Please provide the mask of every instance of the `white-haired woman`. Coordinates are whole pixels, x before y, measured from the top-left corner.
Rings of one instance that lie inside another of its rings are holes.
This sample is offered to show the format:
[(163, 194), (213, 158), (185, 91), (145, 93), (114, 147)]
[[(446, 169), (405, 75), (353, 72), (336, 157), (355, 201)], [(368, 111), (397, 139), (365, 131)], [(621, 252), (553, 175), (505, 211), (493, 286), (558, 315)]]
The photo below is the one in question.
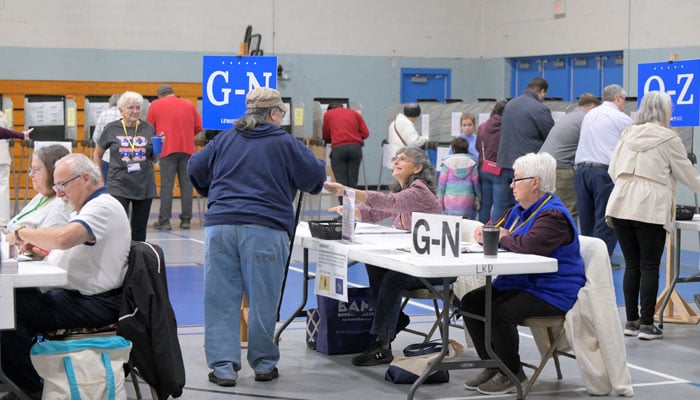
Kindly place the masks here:
[(108, 188), (108, 192), (120, 202), (130, 217), (132, 241), (146, 241), (147, 224), (152, 201), (157, 195), (153, 165), (159, 156), (153, 154), (152, 147), (152, 139), (155, 134), (155, 129), (151, 124), (141, 119), (142, 95), (128, 90), (120, 96), (116, 105), (123, 118), (107, 124), (95, 148), (94, 160), (100, 160), (105, 151), (110, 151), (110, 162), (108, 176), (105, 180)]
[[(575, 303), (579, 290), (585, 283), (584, 264), (580, 254), (580, 247), (576, 225), (567, 208), (554, 193), (556, 178), (556, 161), (549, 153), (530, 153), (516, 159), (513, 165), (514, 175), (511, 186), (516, 203), (496, 225), (500, 226), (499, 246), (512, 252), (534, 254), (556, 258), (558, 262), (558, 271), (554, 273), (503, 275), (493, 280), (492, 305), (492, 344), (495, 353), (522, 383), (527, 379), (520, 364), (518, 326), (524, 320), (531, 317), (564, 315)], [(505, 394), (515, 389), (508, 377), (494, 368), (484, 370), (476, 377), (465, 382), (465, 387), (486, 394)], [(460, 309), (476, 315), (484, 315), (485, 305), (485, 287), (467, 293), (462, 299)], [(491, 358), (486, 351), (483, 321), (465, 318), (465, 323), (474, 342), (478, 355), (483, 359)], [(475, 240), (482, 242), (482, 231), (480, 226), (475, 232)]]
[(667, 93), (656, 91), (645, 94), (633, 123), (622, 132), (618, 143), (612, 155), (608, 171), (615, 185), (607, 204), (606, 219), (613, 227), (618, 237), (625, 261), (623, 284), (627, 322), (624, 331), (625, 335), (647, 340), (662, 338), (662, 331), (653, 324), (659, 277), (659, 267), (667, 234), (674, 228), (676, 188), (678, 180), (695, 192), (700, 192), (700, 175), (688, 159), (686, 150), (678, 134), (670, 129), (671, 109), (671, 99)]

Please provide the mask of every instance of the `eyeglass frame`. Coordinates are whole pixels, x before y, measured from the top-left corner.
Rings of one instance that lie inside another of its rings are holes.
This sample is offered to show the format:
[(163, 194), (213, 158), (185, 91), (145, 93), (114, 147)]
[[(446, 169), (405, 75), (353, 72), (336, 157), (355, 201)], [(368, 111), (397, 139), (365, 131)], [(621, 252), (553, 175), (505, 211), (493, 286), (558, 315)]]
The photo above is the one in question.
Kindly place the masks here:
[(392, 163), (396, 161), (409, 161), (415, 164), (415, 161), (413, 160), (408, 156), (404, 154), (402, 154), (398, 156), (393, 156), (390, 160)]
[(513, 178), (510, 183), (512, 185), (520, 181), (532, 179), (538, 178), (535, 176), (528, 176), (530, 177)]
[(62, 183), (57, 183), (52, 186), (52, 189), (56, 192), (64, 192), (68, 184), (76, 180), (82, 176), (82, 174), (79, 174)]
[(278, 111), (282, 113), (282, 118), (284, 118), (285, 117), (287, 112), (285, 111), (280, 107), (275, 107)]

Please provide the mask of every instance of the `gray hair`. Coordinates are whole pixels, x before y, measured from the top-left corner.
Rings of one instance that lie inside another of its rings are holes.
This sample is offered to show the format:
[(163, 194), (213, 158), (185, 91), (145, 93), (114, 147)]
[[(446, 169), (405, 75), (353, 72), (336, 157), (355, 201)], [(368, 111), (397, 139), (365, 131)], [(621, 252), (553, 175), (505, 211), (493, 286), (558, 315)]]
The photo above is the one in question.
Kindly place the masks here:
[(268, 108), (259, 108), (247, 109), (245, 115), (241, 118), (235, 121), (234, 128), (239, 130), (246, 131), (251, 130), (257, 126), (265, 124), (270, 122), (269, 117), (271, 110), (278, 107), (272, 107)]
[[(403, 147), (396, 152), (396, 156), (404, 154), (412, 159), (415, 166), (422, 166), (421, 171), (409, 177), (406, 183), (406, 187), (416, 180), (422, 180), (435, 195), (437, 186), (436, 181), (436, 171), (426, 155), (419, 147)], [(390, 192), (398, 192), (403, 189), (400, 185), (398, 181), (394, 180), (390, 186)]]
[(109, 97), (108, 104), (109, 107), (113, 107), (116, 106), (120, 97), (120, 94), (116, 93), (114, 94), (113, 94)]
[(616, 84), (612, 84), (607, 86), (603, 90), (603, 101), (608, 101), (612, 102), (619, 95), (626, 99), (626, 93), (624, 89), (620, 85)]
[(542, 152), (540, 153), (528, 153), (516, 159), (513, 165), (513, 169), (517, 169), (522, 173), (523, 177), (540, 177), (540, 190), (546, 193), (554, 193), (556, 189), (556, 161), (553, 156), (546, 152)]
[(120, 96), (117, 102), (117, 106), (119, 110), (123, 109), (129, 101), (135, 101), (139, 103), (143, 108), (143, 96), (139, 93), (132, 91), (126, 91)]
[(651, 91), (643, 96), (639, 109), (635, 117), (634, 124), (639, 125), (651, 122), (659, 124), (670, 129), (670, 119), (672, 111), (672, 102), (670, 97), (666, 92), (656, 91)]
[(88, 157), (81, 153), (71, 153), (58, 160), (55, 165), (57, 167), (63, 163), (67, 163), (67, 167), (72, 174), (77, 175), (81, 175), (86, 172), (89, 174), (92, 183), (96, 184), (100, 183), (101, 175), (100, 168)]

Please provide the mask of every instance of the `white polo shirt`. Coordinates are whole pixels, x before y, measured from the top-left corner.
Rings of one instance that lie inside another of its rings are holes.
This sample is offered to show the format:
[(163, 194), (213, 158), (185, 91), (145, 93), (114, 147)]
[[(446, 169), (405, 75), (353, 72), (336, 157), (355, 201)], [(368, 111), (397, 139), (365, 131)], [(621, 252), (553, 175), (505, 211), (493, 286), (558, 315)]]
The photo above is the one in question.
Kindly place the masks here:
[(78, 291), (84, 295), (93, 295), (103, 293), (121, 287), (126, 273), (131, 241), (130, 224), (123, 206), (113, 197), (106, 192), (105, 188), (101, 188), (90, 196), (79, 212), (74, 212), (71, 216), (69, 223), (81, 223), (95, 239), (95, 243), (84, 243), (65, 250), (51, 250), (46, 261), (67, 271), (68, 283), (64, 288)]

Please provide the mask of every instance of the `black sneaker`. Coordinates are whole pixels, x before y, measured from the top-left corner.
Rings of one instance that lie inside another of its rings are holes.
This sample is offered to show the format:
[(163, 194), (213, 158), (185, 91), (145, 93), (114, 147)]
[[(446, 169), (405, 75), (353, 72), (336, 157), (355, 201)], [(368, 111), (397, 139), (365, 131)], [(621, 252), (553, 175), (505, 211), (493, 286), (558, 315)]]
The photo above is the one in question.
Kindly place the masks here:
[(169, 222), (162, 222), (164, 223), (158, 222), (156, 222), (153, 224), (153, 228), (157, 230), (168, 230), (168, 231), (172, 230), (172, 227)]
[(182, 220), (180, 223), (180, 228), (183, 229), (190, 229), (190, 221), (188, 220)]
[(390, 363), (393, 359), (391, 347), (385, 349), (380, 341), (376, 341), (366, 350), (362, 353), (352, 358), (351, 363), (356, 366), (371, 366)]
[(639, 320), (635, 321), (627, 321), (625, 325), (624, 331), (624, 335), (627, 336), (638, 336), (640, 329), (640, 324)]
[(208, 374), (208, 377), (209, 381), (223, 387), (229, 387), (236, 386), (236, 380), (234, 379), (220, 378), (215, 375), (213, 371)]
[(639, 330), (638, 338), (642, 340), (650, 340), (659, 339), (663, 338), (663, 334), (661, 330), (653, 324), (649, 325), (641, 324)]
[(277, 367), (274, 368), (274, 369), (269, 372), (263, 373), (255, 373), (255, 381), (264, 382), (268, 382), (279, 377), (279, 372)]

